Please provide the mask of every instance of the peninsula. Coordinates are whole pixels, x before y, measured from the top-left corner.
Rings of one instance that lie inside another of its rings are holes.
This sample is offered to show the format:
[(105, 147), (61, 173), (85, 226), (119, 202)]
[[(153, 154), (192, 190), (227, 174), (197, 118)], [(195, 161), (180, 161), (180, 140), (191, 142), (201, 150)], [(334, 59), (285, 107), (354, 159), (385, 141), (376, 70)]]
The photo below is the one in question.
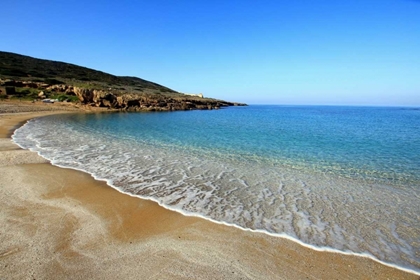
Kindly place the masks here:
[(34, 58), (14, 53), (0, 51), (0, 99), (13, 99), (50, 102), (70, 102), (78, 106), (106, 108), (116, 110), (139, 111), (152, 111), (199, 110), (217, 109), (228, 106), (243, 106), (247, 104), (231, 102), (210, 98), (206, 98), (201, 94), (184, 94), (158, 84), (135, 77), (121, 76), (116, 76), (99, 71), (67, 63)]

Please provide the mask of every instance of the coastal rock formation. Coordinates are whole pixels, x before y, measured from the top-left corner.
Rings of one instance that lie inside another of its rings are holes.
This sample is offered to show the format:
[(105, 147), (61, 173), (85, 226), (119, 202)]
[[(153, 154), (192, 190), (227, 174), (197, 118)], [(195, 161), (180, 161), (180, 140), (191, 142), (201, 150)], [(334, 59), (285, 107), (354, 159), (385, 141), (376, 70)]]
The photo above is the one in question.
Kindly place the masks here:
[(44, 99), (52, 99), (59, 102), (65, 101), (77, 104), (87, 108), (92, 107), (101, 107), (115, 110), (146, 111), (199, 110), (217, 109), (226, 106), (243, 106), (247, 104), (233, 103), (204, 97), (201, 93), (195, 94), (182, 93), (161, 85), (137, 77), (123, 76), (117, 76), (92, 69), (68, 63), (34, 58), (18, 54), (0, 51), (0, 91), (6, 93), (1, 95), (2, 100), (16, 98), (34, 101)]
[(178, 95), (154, 94), (154, 95), (143, 93), (145, 94), (121, 92), (109, 88), (109, 90), (79, 87), (63, 84), (48, 85), (44, 83), (25, 81), (3, 80), (0, 84), (6, 88), (6, 94), (11, 95), (15, 94), (15, 88), (29, 88), (38, 89), (39, 91), (36, 95), (40, 100), (48, 97), (55, 93), (68, 96), (76, 96), (81, 104), (89, 106), (102, 107), (113, 109), (133, 111), (165, 111), (188, 110), (210, 110), (228, 106), (243, 106), (246, 104), (228, 102), (209, 98), (203, 98), (202, 95), (198, 96), (194, 96), (183, 94)]
[(227, 106), (243, 106), (244, 104), (226, 102), (218, 100), (197, 98), (190, 98), (176, 99), (164, 96), (156, 97), (151, 98), (147, 96), (142, 96), (135, 94), (123, 94), (118, 96), (110, 91), (73, 87), (73, 92), (83, 104), (87, 104), (91, 106), (102, 107), (106, 107), (112, 109), (120, 109), (132, 111), (162, 111), (185, 110), (191, 110), (198, 109), (205, 110), (218, 109)]
[(82, 103), (89, 103), (93, 102), (93, 91), (89, 89), (84, 88), (80, 88), (74, 87), (73, 91)]

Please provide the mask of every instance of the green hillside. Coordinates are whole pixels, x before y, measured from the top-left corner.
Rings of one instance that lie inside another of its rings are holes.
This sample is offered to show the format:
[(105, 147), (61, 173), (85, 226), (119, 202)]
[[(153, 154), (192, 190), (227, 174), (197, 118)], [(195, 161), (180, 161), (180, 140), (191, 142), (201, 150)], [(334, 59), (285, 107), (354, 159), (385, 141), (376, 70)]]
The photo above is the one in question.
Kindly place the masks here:
[(2, 93), (1, 98), (12, 98), (16, 97), (36, 100), (50, 98), (80, 103), (91, 106), (140, 111), (145, 110), (155, 110), (159, 111), (201, 109), (216, 109), (224, 106), (241, 105), (245, 104), (234, 103), (198, 96), (191, 96), (177, 92), (169, 88), (137, 77), (117, 76), (80, 66), (67, 63), (35, 58), (13, 53), (0, 51), (0, 89)]
[(0, 51), (0, 78), (4, 78), (30, 80), (43, 81), (48, 83), (55, 79), (63, 83), (67, 83), (71, 82), (81, 84), (88, 82), (97, 86), (109, 87), (110, 86), (119, 87), (124, 86), (129, 87), (129, 89), (142, 91), (146, 89), (153, 90), (157, 90), (167, 92), (176, 92), (168, 88), (136, 77), (121, 77), (68, 63), (39, 59), (31, 57), (8, 52), (4, 52)]

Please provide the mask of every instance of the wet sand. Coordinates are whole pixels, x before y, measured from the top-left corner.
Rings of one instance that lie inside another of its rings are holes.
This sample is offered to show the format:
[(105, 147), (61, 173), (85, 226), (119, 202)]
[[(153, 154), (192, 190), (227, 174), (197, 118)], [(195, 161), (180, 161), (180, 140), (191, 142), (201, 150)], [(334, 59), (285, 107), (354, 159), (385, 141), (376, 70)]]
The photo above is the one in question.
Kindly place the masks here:
[(0, 279), (292, 279), (419, 279), (419, 276), (381, 264), (368, 258), (312, 250), (287, 239), (256, 233), (214, 223), (199, 218), (189, 217), (167, 210), (153, 202), (122, 194), (85, 173), (53, 166), (35, 153), (21, 149), (10, 141), (11, 131), (28, 119), (42, 115), (60, 112), (43, 111), (33, 112), (0, 113), (0, 198), (2, 202), (0, 216)]

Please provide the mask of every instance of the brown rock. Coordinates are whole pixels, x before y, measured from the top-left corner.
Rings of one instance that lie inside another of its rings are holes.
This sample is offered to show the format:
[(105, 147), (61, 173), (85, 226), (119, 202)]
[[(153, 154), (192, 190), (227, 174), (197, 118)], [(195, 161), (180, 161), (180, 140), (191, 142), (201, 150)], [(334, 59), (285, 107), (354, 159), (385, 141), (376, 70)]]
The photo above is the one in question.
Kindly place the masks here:
[(84, 88), (82, 88), (74, 87), (73, 90), (74, 92), (81, 102), (86, 104), (88, 103), (92, 103), (93, 101), (93, 90), (88, 89)]

